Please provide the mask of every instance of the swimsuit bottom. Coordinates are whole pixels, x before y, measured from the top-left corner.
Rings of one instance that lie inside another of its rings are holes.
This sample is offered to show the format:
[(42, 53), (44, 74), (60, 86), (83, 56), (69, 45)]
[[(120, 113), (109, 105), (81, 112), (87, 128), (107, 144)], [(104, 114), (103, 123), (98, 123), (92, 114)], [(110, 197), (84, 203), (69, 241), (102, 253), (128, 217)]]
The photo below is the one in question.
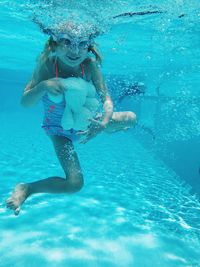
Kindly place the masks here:
[(80, 131), (72, 129), (68, 130), (64, 130), (61, 126), (43, 126), (41, 127), (45, 130), (46, 134), (50, 136), (51, 135), (62, 136), (66, 137), (72, 141), (73, 142), (74, 142), (78, 141), (81, 137), (81, 135), (78, 135), (76, 134), (84, 131)]

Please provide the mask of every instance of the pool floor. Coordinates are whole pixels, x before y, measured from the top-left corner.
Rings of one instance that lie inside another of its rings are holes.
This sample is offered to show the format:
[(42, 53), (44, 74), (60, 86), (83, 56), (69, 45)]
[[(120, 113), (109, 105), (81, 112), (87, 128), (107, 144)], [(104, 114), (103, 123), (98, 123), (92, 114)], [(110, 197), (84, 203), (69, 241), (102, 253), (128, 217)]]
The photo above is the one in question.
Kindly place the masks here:
[(63, 172), (59, 165), (50, 142), (40, 127), (41, 118), (35, 115), (20, 113), (13, 113), (5, 114), (1, 113), (0, 118), (2, 129), (0, 133), (1, 148), (0, 161), (0, 191), (1, 195), (0, 216), (0, 267), (6, 267), (13, 266), (18, 267), (33, 266), (54, 267), (153, 267), (198, 267), (200, 255), (200, 204), (195, 196), (190, 193), (190, 188), (172, 171), (158, 159), (143, 147), (135, 138), (132, 131), (110, 135), (102, 134), (85, 145), (75, 145), (79, 156), (85, 179), (85, 186), (79, 193), (72, 195), (56, 195), (40, 194), (31, 198), (24, 204), (20, 215), (16, 217), (6, 209), (4, 202), (17, 182), (28, 182), (57, 175), (63, 177)]

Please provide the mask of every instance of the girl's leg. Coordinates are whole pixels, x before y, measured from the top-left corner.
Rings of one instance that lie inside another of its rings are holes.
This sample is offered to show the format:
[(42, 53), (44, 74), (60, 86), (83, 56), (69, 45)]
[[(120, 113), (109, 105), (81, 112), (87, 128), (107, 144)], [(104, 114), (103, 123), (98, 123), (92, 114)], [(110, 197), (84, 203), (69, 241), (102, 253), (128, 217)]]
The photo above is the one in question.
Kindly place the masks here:
[(105, 132), (109, 133), (118, 132), (116, 131), (126, 130), (135, 126), (136, 122), (136, 117), (135, 113), (134, 113), (130, 111), (125, 111), (127, 112), (114, 112), (112, 116), (112, 118), (108, 124), (105, 130)]
[(22, 204), (30, 195), (38, 193), (73, 193), (78, 191), (82, 188), (83, 184), (83, 177), (77, 155), (75, 151), (72, 142), (68, 138), (60, 136), (52, 136), (51, 139), (53, 143), (55, 150), (56, 154), (65, 173), (66, 178), (56, 177), (50, 177), (45, 179), (30, 183), (22, 184), (17, 185), (14, 190), (11, 197), (7, 201), (7, 207), (13, 209), (16, 215), (19, 213), (19, 209)]
[(123, 130), (127, 130), (135, 126), (139, 127), (138, 128), (151, 135), (153, 139), (155, 139), (155, 135), (153, 131), (149, 128), (145, 126), (138, 123), (137, 122), (135, 113), (127, 111), (128, 112), (114, 112), (112, 118), (109, 123), (105, 130), (105, 132), (110, 133), (112, 133)]

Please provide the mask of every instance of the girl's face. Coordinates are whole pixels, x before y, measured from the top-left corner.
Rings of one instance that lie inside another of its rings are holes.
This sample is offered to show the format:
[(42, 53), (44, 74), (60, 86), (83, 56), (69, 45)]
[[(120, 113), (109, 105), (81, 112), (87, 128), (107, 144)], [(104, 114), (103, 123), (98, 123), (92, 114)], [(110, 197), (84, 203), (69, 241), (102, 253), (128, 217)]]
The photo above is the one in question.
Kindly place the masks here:
[(57, 41), (57, 46), (55, 51), (57, 56), (66, 64), (73, 67), (78, 65), (87, 57), (88, 49), (90, 43), (88, 38), (86, 37), (81, 37), (79, 38), (75, 37), (73, 38), (69, 36), (65, 36), (65, 38), (60, 38), (58, 42)]

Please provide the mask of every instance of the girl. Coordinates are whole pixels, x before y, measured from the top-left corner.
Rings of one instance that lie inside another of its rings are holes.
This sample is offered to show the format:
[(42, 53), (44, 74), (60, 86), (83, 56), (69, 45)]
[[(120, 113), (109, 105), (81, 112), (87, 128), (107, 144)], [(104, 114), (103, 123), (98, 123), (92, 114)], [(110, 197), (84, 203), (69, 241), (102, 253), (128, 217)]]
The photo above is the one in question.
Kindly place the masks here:
[[(84, 181), (78, 157), (74, 149), (73, 142), (81, 136), (84, 138), (80, 143), (85, 143), (92, 138), (103, 131), (108, 132), (113, 132), (126, 129), (132, 127), (136, 121), (136, 115), (132, 112), (113, 112), (113, 104), (104, 81), (102, 74), (98, 66), (101, 61), (101, 57), (94, 44), (95, 31), (91, 28), (69, 22), (52, 31), (47, 33), (51, 35), (39, 59), (31, 80), (26, 86), (22, 95), (21, 104), (25, 107), (29, 107), (34, 106), (38, 101), (43, 100), (45, 114), (43, 123), (43, 127), (50, 138), (53, 144), (57, 156), (65, 174), (65, 178), (57, 177), (51, 177), (31, 183), (18, 184), (15, 188), (10, 198), (7, 199), (7, 207), (13, 210), (15, 215), (19, 214), (21, 206), (28, 197), (37, 193), (73, 193), (79, 191), (83, 186)], [(63, 94), (66, 89), (60, 81), (60, 78), (68, 78), (70, 77), (80, 77), (93, 84), (103, 103), (103, 113), (98, 116), (98, 118), (92, 119), (87, 131), (78, 132), (73, 129), (69, 130), (64, 130), (61, 125), (61, 120), (66, 103), (64, 98), (61, 103), (54, 104), (48, 97), (49, 94), (55, 96)], [(89, 55), (90, 52), (95, 55), (95, 59)]]

